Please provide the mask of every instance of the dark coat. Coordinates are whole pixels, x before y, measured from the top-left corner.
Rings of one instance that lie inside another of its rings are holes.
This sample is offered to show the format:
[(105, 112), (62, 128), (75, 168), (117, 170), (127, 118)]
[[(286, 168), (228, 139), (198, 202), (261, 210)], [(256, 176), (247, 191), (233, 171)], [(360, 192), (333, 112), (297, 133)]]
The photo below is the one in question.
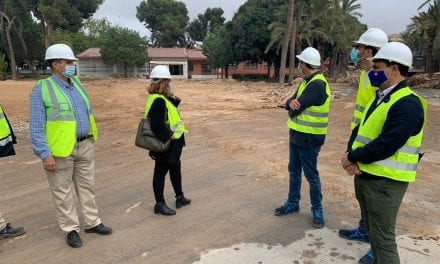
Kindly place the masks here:
[[(356, 127), (352, 132), (347, 148), (349, 161), (353, 162), (361, 162), (366, 164), (385, 159), (393, 155), (400, 148), (405, 144), (409, 137), (417, 135), (423, 127), (424, 121), (424, 110), (422, 104), (416, 96), (412, 95), (407, 96), (402, 98), (391, 107), (388, 113), (387, 118), (382, 128), (380, 135), (366, 146), (353, 150), (351, 147), (357, 135), (359, 126)], [(386, 96), (384, 97), (383, 102), (388, 102), (390, 99), (390, 95), (408, 85), (406, 81), (402, 81)], [(366, 120), (376, 108), (377, 96), (367, 112), (366, 117)], [(363, 175), (368, 174), (363, 172)]]
[[(152, 104), (151, 108), (148, 115), (151, 121), (151, 128), (153, 132), (161, 141), (166, 142), (172, 137), (173, 133), (166, 124), (168, 118), (166, 105), (165, 101), (161, 98), (157, 98)], [(185, 144), (184, 134), (179, 139), (171, 141), (169, 149), (165, 153), (154, 152), (150, 151), (149, 154), (152, 159), (159, 161), (166, 161), (170, 163), (179, 163), (183, 147)], [(177, 98), (166, 98), (174, 104), (177, 108), (180, 103), (181, 99)]]
[[(314, 106), (319, 106), (324, 104), (328, 97), (326, 90), (326, 83), (321, 80), (315, 80), (312, 82), (310, 82), (298, 100), (302, 107), (298, 110), (294, 110), (290, 108), (290, 104), (292, 100), (296, 99), (298, 91), (296, 91), (294, 95), (286, 101), (285, 109), (289, 111), (289, 117), (292, 118), (299, 115), (303, 111), (309, 107)], [(317, 147), (323, 145), (325, 140), (325, 135), (319, 135), (304, 133), (290, 129), (290, 142), (297, 146), (306, 147)], [(308, 82), (317, 74), (321, 72), (317, 72), (307, 77), (306, 76), (305, 81)]]

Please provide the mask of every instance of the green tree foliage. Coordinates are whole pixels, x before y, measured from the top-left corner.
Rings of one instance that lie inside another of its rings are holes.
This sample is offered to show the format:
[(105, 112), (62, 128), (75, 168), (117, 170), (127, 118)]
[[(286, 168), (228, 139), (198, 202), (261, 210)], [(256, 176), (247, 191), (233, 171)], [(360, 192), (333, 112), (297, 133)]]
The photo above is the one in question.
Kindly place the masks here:
[[(352, 44), (366, 28), (356, 19), (362, 15), (357, 11), (360, 7), (356, 0), (310, 0), (306, 1), (297, 1), (297, 5), (296, 18), (299, 24), (296, 37), (296, 40), (299, 51), (308, 46), (312, 46), (316, 48), (320, 51), (323, 58), (330, 58), (330, 73), (340, 73), (347, 67), (346, 58), (349, 50)], [(270, 24), (269, 28), (271, 31), (271, 40), (266, 48), (266, 52), (275, 46), (278, 52), (287, 29), (286, 19), (287, 13), (287, 6), (282, 6), (276, 14), (276, 19)]]
[(102, 4), (103, 0), (27, 0), (30, 8), (34, 16), (40, 21), (45, 33), (45, 44), (47, 48), (51, 43), (51, 38), (52, 30), (61, 29), (76, 32), (82, 27), (83, 19), (86, 19), (92, 16), (96, 11), (99, 5)]
[(145, 49), (146, 43), (144, 39), (140, 37), (139, 33), (135, 31), (131, 30), (127, 28), (117, 27), (112, 27), (107, 31), (103, 37), (103, 42), (101, 48), (101, 53), (103, 61), (108, 64), (123, 65), (125, 70), (125, 77), (127, 77), (127, 67), (141, 66), (146, 63), (146, 53)]
[(105, 18), (101, 19), (96, 19), (90, 18), (85, 21), (82, 31), (95, 43), (92, 44), (96, 47), (102, 46), (101, 45), (103, 37), (108, 30), (112, 27), (112, 24), (106, 19)]
[(226, 71), (226, 78), (228, 78), (228, 65), (234, 63), (234, 59), (232, 37), (231, 33), (233, 28), (232, 22), (229, 22), (224, 25), (219, 27), (212, 32), (207, 37), (204, 42), (203, 49), (203, 53), (208, 57), (210, 68), (224, 68)]
[(220, 8), (207, 8), (204, 14), (199, 14), (198, 17), (191, 22), (188, 27), (187, 30), (192, 40), (199, 41), (203, 41), (209, 33), (213, 31), (218, 27), (223, 25), (226, 19), (223, 17), (224, 11)]
[(438, 69), (440, 58), (440, 3), (437, 1), (432, 1), (435, 3), (431, 4), (426, 12), (422, 12), (412, 18), (412, 21), (405, 31), (402, 35), (404, 39), (413, 51), (419, 51), (425, 54), (426, 62), (426, 70), (429, 74)]
[(188, 24), (189, 18), (187, 9), (184, 3), (173, 0), (149, 0), (141, 2), (137, 9), (137, 17), (151, 33), (151, 42), (152, 46), (163, 47), (182, 47), (186, 46), (185, 35), (185, 30)]
[(428, 5), (436, 3), (434, 4), (440, 4), (440, 0), (426, 0), (419, 6), (418, 10), (419, 8), (419, 10)]
[(279, 56), (276, 54), (275, 49), (270, 49), (265, 53), (266, 48), (271, 39), (271, 33), (268, 28), (269, 24), (276, 19), (275, 15), (278, 9), (287, 2), (284, 0), (249, 0), (242, 5), (232, 19), (233, 24), (232, 37), (237, 61), (244, 61), (248, 60), (256, 62), (261, 61), (266, 61), (270, 65), (274, 62), (279, 64)]
[(73, 32), (65, 30), (57, 30), (53, 32), (52, 41), (55, 43), (64, 43), (69, 45), (73, 50), (75, 54), (83, 51), (89, 48), (101, 47), (103, 43), (105, 34), (112, 28), (112, 24), (106, 19), (98, 19), (88, 18), (84, 23), (84, 25), (79, 32)]
[(41, 60), (44, 49), (42, 42), (42, 33), (41, 29), (31, 15), (27, 0), (0, 0), (0, 10), (3, 26), (0, 31), (2, 38), (4, 41), (0, 48), (0, 52), (7, 54), (7, 59), (10, 63), (10, 69), (14, 79), (18, 77), (17, 67), (23, 67), (27, 65), (29, 69), (36, 73), (35, 61)]

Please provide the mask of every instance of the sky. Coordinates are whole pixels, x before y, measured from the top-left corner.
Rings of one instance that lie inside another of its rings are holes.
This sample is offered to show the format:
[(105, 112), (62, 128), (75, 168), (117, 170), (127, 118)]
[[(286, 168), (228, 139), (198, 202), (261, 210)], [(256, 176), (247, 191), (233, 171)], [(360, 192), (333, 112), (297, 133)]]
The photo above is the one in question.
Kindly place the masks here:
[[(360, 12), (363, 16), (359, 20), (371, 27), (377, 27), (383, 29), (387, 34), (398, 33), (402, 32), (411, 21), (411, 17), (417, 15), (419, 11), (416, 9), (426, 0), (357, 0), (362, 6)], [(101, 18), (105, 17), (113, 24), (129, 28), (139, 32), (141, 36), (148, 35), (148, 32), (142, 23), (136, 17), (136, 8), (142, 0), (104, 0), (104, 2), (95, 13), (94, 18)], [(238, 9), (247, 0), (179, 0), (185, 3), (188, 10), (188, 14), (191, 22), (199, 14), (204, 13), (208, 7), (221, 7), (224, 11), (224, 16), (227, 20), (231, 20), (233, 16)]]

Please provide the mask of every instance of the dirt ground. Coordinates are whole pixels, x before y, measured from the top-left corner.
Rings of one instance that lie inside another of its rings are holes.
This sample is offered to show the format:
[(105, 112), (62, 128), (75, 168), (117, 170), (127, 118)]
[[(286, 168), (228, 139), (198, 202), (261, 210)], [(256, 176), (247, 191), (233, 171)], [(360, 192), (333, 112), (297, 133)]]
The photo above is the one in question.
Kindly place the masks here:
[[(153, 214), (152, 174), (154, 164), (145, 151), (134, 146), (134, 138), (138, 122), (143, 114), (146, 95), (147, 79), (83, 79), (92, 101), (100, 134), (96, 147), (96, 193), (102, 221), (114, 229), (114, 234), (105, 237), (81, 232), (83, 246), (78, 249), (70, 248), (58, 227), (46, 177), (40, 160), (33, 154), (28, 134), (29, 97), (34, 81), (0, 81), (0, 100), (18, 136), (17, 155), (0, 160), (0, 209), (5, 219), (15, 225), (24, 224), (29, 233), (20, 238), (0, 240), (0, 263), (245, 263), (355, 263), (365, 253), (367, 246), (343, 241), (334, 234), (341, 227), (353, 227), (358, 223), (359, 211), (355, 197), (352, 177), (345, 175), (339, 164), (339, 158), (344, 152), (349, 134), (349, 125), (354, 105), (355, 93), (350, 84), (331, 84), (333, 99), (331, 105), (329, 132), (319, 158), (319, 168), (323, 186), (326, 227), (321, 233), (312, 233), (308, 184), (304, 180), (301, 210), (298, 214), (282, 217), (273, 216), (273, 210), (286, 199), (288, 187), (287, 165), (288, 159), (288, 130), (286, 126), (286, 110), (276, 107), (280, 92), (276, 85), (263, 82), (237, 82), (232, 80), (192, 81), (173, 81), (174, 90), (183, 101), (179, 110), (189, 131), (186, 137), (187, 144), (182, 159), (184, 193), (194, 201), (191, 205), (177, 210), (177, 215), (170, 217)], [(423, 147), (425, 154), (419, 168), (416, 182), (410, 185), (399, 213), (397, 227), (402, 263), (438, 263), (440, 248), (440, 182), (437, 174), (440, 169), (440, 90), (418, 90), (429, 101), (429, 112)], [(272, 253), (262, 254), (244, 250), (243, 243), (262, 245)], [(238, 251), (246, 255), (230, 259), (212, 254), (223, 248), (232, 248), (226, 256)], [(174, 208), (174, 193), (167, 179), (165, 194), (168, 204)], [(288, 246), (300, 243), (306, 249), (294, 250)], [(303, 239), (319, 235), (314, 244)], [(337, 251), (327, 256), (321, 248)], [(277, 260), (283, 252), (289, 254), (285, 260)], [(264, 256), (271, 256), (270, 260), (263, 260)]]

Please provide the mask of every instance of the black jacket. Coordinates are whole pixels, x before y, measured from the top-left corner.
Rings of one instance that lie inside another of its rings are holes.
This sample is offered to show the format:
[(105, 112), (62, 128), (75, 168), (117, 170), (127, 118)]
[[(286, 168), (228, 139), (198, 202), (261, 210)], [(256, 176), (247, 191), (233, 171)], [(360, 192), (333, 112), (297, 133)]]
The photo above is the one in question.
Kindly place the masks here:
[[(291, 101), (297, 98), (297, 90), (292, 97), (287, 100), (285, 105), (285, 109), (289, 111), (289, 116), (290, 118), (294, 117), (298, 115), (307, 108), (313, 106), (319, 106), (324, 104), (328, 96), (326, 92), (326, 85), (324, 81), (320, 80), (316, 80), (308, 84), (298, 100), (300, 102), (301, 106), (299, 110), (292, 110), (289, 105), (290, 105)], [(290, 142), (298, 146), (305, 147), (317, 147), (323, 145), (325, 140), (325, 135), (318, 135), (299, 132), (294, 130), (290, 129)], [(306, 82), (310, 81), (315, 75), (321, 72), (317, 72), (305, 78)]]
[[(389, 110), (386, 120), (378, 137), (363, 147), (353, 150), (351, 148), (353, 142), (357, 135), (359, 126), (353, 130), (347, 147), (348, 153), (348, 159), (352, 162), (372, 163), (373, 162), (385, 159), (391, 156), (406, 143), (409, 137), (413, 136), (419, 133), (423, 126), (424, 120), (424, 112), (423, 107), (419, 99), (415, 95), (410, 95), (400, 99)], [(408, 86), (406, 81), (402, 81), (387, 95), (386, 95), (381, 103), (388, 102), (391, 94), (403, 88)], [(365, 119), (367, 119), (376, 108), (377, 96), (368, 111)]]
[[(152, 104), (151, 108), (148, 115), (150, 119), (151, 124), (151, 128), (153, 132), (158, 138), (164, 142), (166, 142), (172, 137), (173, 133), (166, 124), (166, 122), (168, 119), (167, 110), (165, 101), (161, 98), (157, 98)], [(184, 134), (182, 137), (176, 140), (172, 140), (169, 147), (168, 151), (163, 153), (155, 152), (149, 152), (149, 154), (154, 160), (165, 161), (172, 163), (176, 163), (180, 161), (180, 157), (182, 152), (182, 149), (185, 144)], [(174, 104), (177, 108), (181, 101), (178, 97), (174, 98), (166, 98)]]

